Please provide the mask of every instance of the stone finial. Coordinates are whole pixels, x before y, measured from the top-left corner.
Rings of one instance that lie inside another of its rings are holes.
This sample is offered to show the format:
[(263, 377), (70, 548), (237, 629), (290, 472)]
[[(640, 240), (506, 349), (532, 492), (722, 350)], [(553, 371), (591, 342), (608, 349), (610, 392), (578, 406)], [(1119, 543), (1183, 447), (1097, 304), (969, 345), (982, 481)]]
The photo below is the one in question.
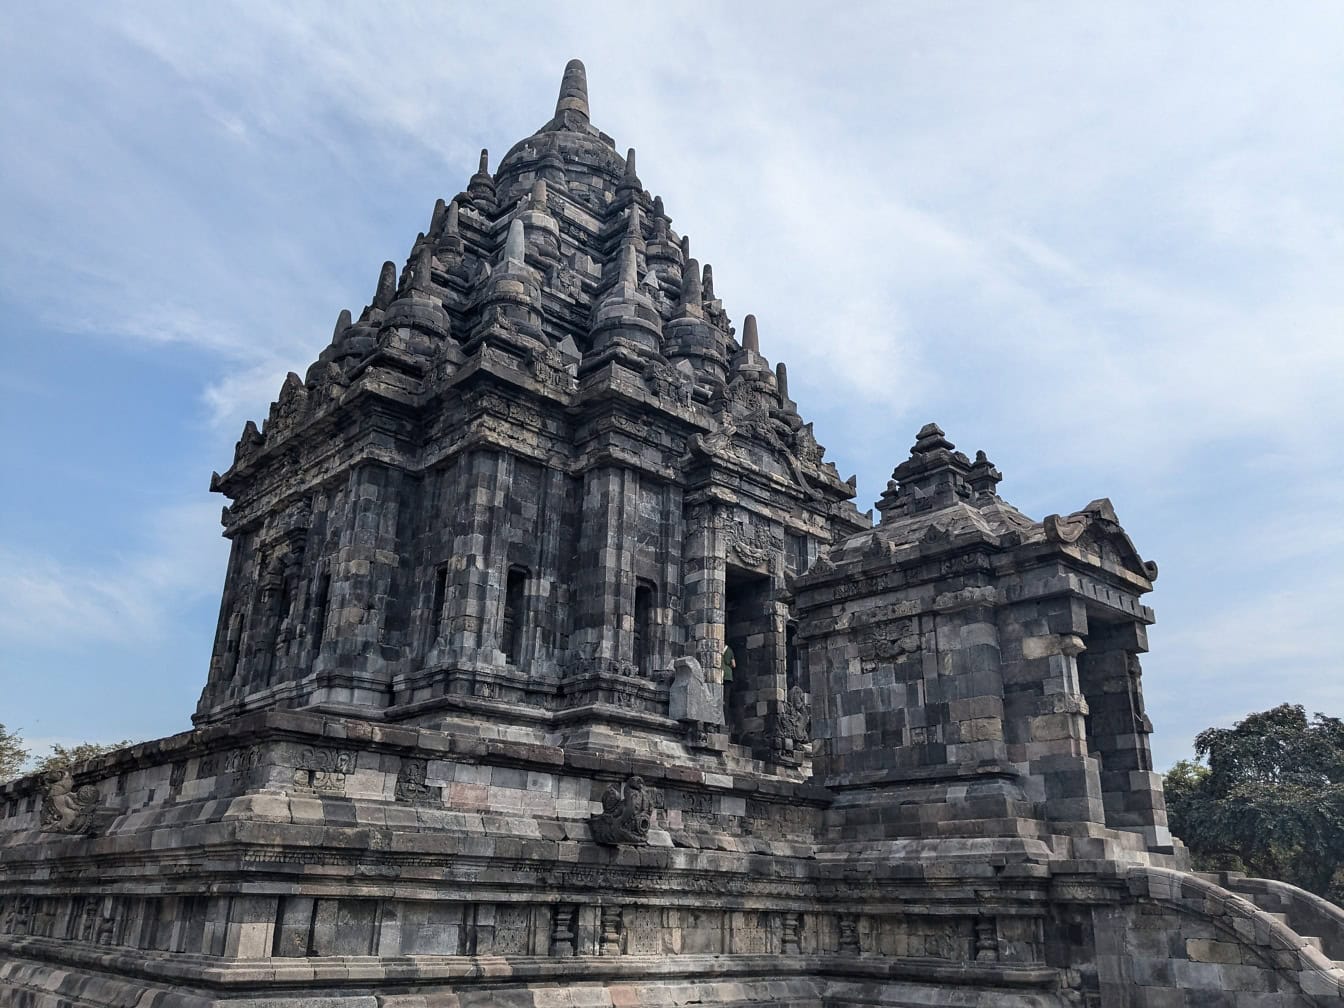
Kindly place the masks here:
[(788, 386), (788, 378), (786, 365), (782, 362), (776, 364), (776, 383), (780, 396), (784, 399), (788, 399), (789, 395)]
[(542, 178), (538, 177), (533, 182), (529, 195), (530, 210), (545, 211), (547, 198), (548, 194), (546, 181)]
[(332, 339), (333, 345), (340, 343), (346, 332), (352, 324), (352, 317), (349, 309), (342, 309), (335, 324)]
[(469, 180), (467, 190), (474, 198), (472, 202), (480, 209), (488, 209), (492, 207), (496, 194), (494, 179), (490, 176), (488, 165), (489, 154), (488, 149), (482, 148), (480, 156), (478, 170)]
[(705, 300), (715, 300), (712, 266), (707, 263), (703, 266), (702, 283)]
[(653, 199), (653, 211), (655, 215), (660, 218), (666, 218), (664, 202), (661, 196), (655, 196)]
[(429, 290), (432, 277), (432, 251), (428, 244), (424, 244), (420, 249), (415, 258), (411, 281), (411, 286), (413, 290), (425, 291)]
[(642, 226), (642, 211), (637, 203), (631, 203), (625, 234), (623, 238), (623, 243), (632, 245), (642, 251), (645, 245)]
[[(681, 249), (683, 261), (688, 263), (692, 261), (690, 253), (691, 246), (689, 236), (683, 235), (681, 238)], [(700, 271), (697, 263), (696, 272)]]
[(522, 220), (515, 217), (510, 223), (504, 249), (504, 263), (515, 262), (521, 265), (525, 262), (525, 232)]
[(928, 423), (920, 429), (917, 435), (916, 443), (911, 448), (912, 455), (922, 455), (940, 449), (951, 451), (955, 449), (955, 445), (946, 438), (943, 430), (935, 423)]
[(619, 192), (633, 191), (638, 192), (642, 190), (642, 184), (638, 177), (636, 167), (636, 152), (633, 147), (628, 149), (623, 176), (617, 188)]
[(760, 355), (760, 351), (757, 318), (752, 314), (747, 314), (744, 320), (742, 343), (742, 350)]
[(432, 215), (428, 234), (432, 235), (438, 235), (445, 221), (447, 206), (444, 200), (441, 198), (436, 201)]
[(385, 261), (381, 268), (378, 282), (373, 302), (373, 307), (380, 310), (385, 310), (395, 298), (397, 287), (397, 270), (395, 264), (391, 261)]
[(703, 297), (699, 264), (693, 259), (689, 259), (683, 272), (680, 306), (683, 310), (692, 309), (698, 314), (702, 308)]
[(446, 235), (454, 236), (459, 233), (459, 214), (460, 212), (458, 203), (455, 198), (448, 206), (444, 230)]
[(589, 118), (589, 109), (586, 74), (586, 70), (581, 60), (573, 59), (568, 62), (565, 68), (554, 115), (558, 118), (569, 112), (580, 115), (586, 122)]
[(996, 492), (996, 487), (1002, 479), (1002, 474), (988, 459), (986, 453), (982, 450), (977, 452), (974, 461), (969, 470), (967, 478), (973, 492), (978, 497), (992, 497)]

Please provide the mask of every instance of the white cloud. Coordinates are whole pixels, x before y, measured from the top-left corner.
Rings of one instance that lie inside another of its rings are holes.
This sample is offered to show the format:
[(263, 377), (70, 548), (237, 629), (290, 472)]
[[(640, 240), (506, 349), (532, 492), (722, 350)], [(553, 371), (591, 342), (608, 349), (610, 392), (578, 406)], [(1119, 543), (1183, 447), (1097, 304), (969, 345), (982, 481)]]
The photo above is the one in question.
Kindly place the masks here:
[(60, 562), (48, 551), (11, 544), (0, 547), (0, 633), (9, 649), (39, 647), (70, 653), (107, 645), (126, 647), (147, 645), (166, 634), (176, 609), (188, 601), (216, 593), (223, 549), (213, 531), (218, 528), (219, 506), (213, 502), (166, 507), (151, 516), (140, 550), (116, 553), (78, 564)]
[[(1328, 559), (1342, 557), (1331, 471), (1344, 430), (1344, 174), (1344, 89), (1334, 42), (1344, 31), (1344, 7), (1197, 3), (1062, 11), (1057, 5), (941, 6), (858, 5), (836, 19), (811, 4), (604, 5), (516, 10), (282, 5), (109, 7), (58, 32), (43, 12), (6, 11), (0, 117), (6, 136), (0, 196), (14, 212), (0, 235), (0, 293), (56, 332), (98, 333), (153, 352), (203, 351), (218, 363), (198, 394), (203, 418), (226, 429), (263, 416), (287, 369), (304, 373), (343, 304), (357, 310), (369, 296), (380, 260), (403, 257), (434, 200), (462, 188), (482, 145), (498, 156), (547, 118), (566, 58), (587, 60), (595, 123), (640, 153), (641, 175), (709, 263), (731, 316), (759, 315), (764, 353), (789, 364), (792, 392), (846, 468), (861, 467), (864, 507), (923, 421), (938, 418), (957, 442), (990, 448), (1017, 499), (1062, 510), (1123, 486), (1125, 520), (1163, 530), (1218, 523), (1220, 555), (1240, 557), (1243, 594), (1200, 578), (1212, 535), (1166, 536), (1158, 645), (1237, 697), (1265, 663), (1316, 668), (1338, 639), (1311, 629), (1330, 615)], [(166, 547), (86, 568), (55, 566), (38, 543), (10, 552), (13, 611), (0, 629), (39, 627), (74, 640), (155, 632), (170, 612), (175, 575), (155, 565)], [(1267, 618), (1272, 629), (1253, 641), (1245, 628)]]

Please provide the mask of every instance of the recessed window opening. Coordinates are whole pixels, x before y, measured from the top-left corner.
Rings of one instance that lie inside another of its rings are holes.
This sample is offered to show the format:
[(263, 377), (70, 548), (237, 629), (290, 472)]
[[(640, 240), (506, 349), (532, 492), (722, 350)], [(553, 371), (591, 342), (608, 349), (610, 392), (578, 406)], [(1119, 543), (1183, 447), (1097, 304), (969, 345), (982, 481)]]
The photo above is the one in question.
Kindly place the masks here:
[(651, 674), (652, 616), (653, 609), (654, 589), (649, 582), (639, 582), (635, 590), (633, 656), (633, 664), (639, 673), (645, 675)]
[(520, 663), (523, 637), (523, 625), (525, 600), (526, 570), (522, 568), (513, 568), (508, 572), (505, 592), (501, 648), (505, 655), (507, 663), (516, 665)]

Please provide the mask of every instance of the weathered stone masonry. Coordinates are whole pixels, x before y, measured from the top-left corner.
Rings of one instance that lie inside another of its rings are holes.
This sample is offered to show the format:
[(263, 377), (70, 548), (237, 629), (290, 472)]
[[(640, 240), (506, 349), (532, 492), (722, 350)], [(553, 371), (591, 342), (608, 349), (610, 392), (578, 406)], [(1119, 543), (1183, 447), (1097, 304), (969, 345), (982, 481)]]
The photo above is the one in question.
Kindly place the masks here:
[(473, 1005), (899, 1005), (1276, 1006), (1341, 1004), (1344, 913), (1279, 882), (1190, 875), (1151, 764), (1140, 670), (1156, 566), (1141, 559), (1106, 500), (1035, 522), (998, 496), (999, 471), (926, 425), (880, 500), (874, 526), (790, 399), (785, 365), (767, 362), (753, 316), (735, 329), (705, 267), (611, 139), (591, 125), (583, 66), (568, 65), (553, 118), (436, 208), (402, 269), (384, 263), (368, 307), (339, 315), (331, 343), (304, 376), (288, 375), (263, 425), (247, 424), (230, 468), (213, 479), (232, 546), (209, 674), (189, 732), (0, 787), (0, 1004), (34, 1008), (123, 1005), (432, 1008)]

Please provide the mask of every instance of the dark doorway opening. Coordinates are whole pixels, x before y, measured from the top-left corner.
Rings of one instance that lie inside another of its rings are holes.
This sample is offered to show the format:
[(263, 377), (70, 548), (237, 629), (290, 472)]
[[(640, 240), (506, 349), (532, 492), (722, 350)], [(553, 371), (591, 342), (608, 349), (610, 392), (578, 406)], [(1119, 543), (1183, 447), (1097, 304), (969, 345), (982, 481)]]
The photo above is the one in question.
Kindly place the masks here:
[(758, 709), (758, 690), (775, 666), (776, 637), (769, 576), (728, 566), (725, 582), (725, 639), (727, 647), (724, 659), (724, 706), (728, 730), (733, 741), (740, 743), (764, 733), (764, 711)]

